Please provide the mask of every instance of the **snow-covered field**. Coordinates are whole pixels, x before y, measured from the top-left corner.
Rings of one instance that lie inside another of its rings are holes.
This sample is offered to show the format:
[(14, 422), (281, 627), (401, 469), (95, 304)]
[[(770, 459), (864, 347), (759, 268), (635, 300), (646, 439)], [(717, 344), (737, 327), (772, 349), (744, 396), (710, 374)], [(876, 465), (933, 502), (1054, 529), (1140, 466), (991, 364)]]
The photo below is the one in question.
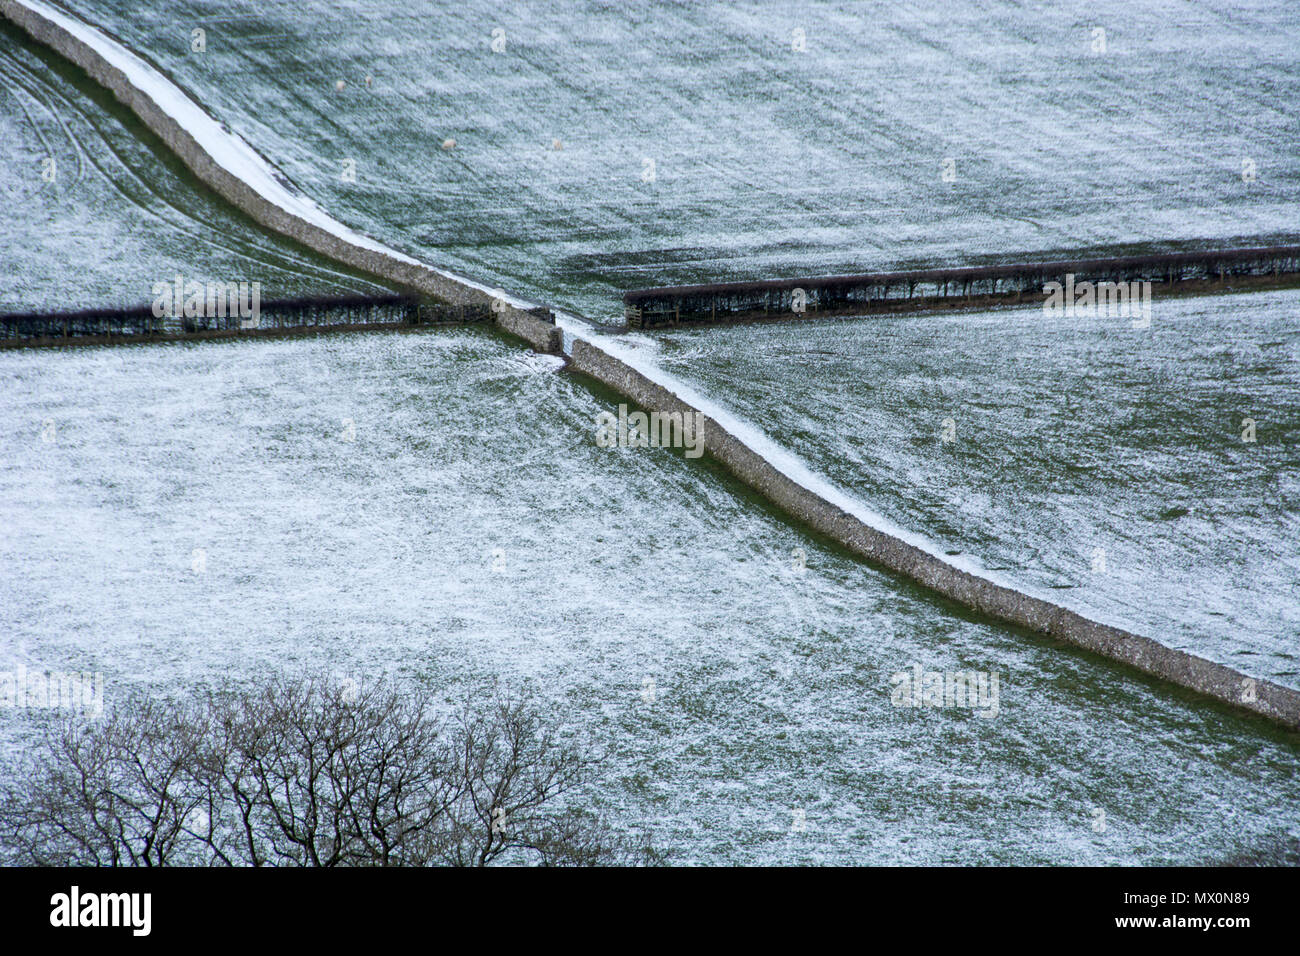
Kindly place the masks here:
[[(499, 683), (539, 694), (558, 723), (604, 756), (585, 798), (683, 862), (1190, 862), (1288, 841), (1300, 827), (1300, 786), (1292, 743), (1263, 726), (1085, 656), (976, 621), (799, 533), (708, 465), (668, 450), (597, 448), (593, 420), (608, 404), (573, 378), (481, 331), (352, 337), (0, 354), (0, 625), (5, 666), (103, 672), (109, 705), (135, 687), (179, 694), (198, 681), (320, 666), (356, 678), (394, 672), (422, 679), (438, 699), (452, 703)], [(999, 674), (998, 714), (893, 707), (891, 676), (919, 664), (926, 670), (974, 669)], [(18, 746), (40, 714), (0, 714), (3, 739)], [(1095, 832), (1096, 809), (1106, 812), (1106, 832)], [(799, 809), (808, 831), (790, 832)]]
[[(1294, 103), (1300, 102), (1299, 7), (1285, 0), (1212, 5), (1183, 0), (897, 4), (856, 0), (703, 3), (493, 2), (175, 0), (147, 5), (128, 0), (69, 0), (68, 6), (142, 50), (329, 211), (349, 224), (448, 268), (600, 318), (617, 316), (622, 288), (702, 280), (869, 270), (907, 263), (968, 262), (974, 257), (1246, 237), (1299, 237), (1300, 156)], [(194, 29), (204, 29), (205, 52), (191, 50)], [(356, 182), (343, 180), (347, 159), (355, 160)]]
[[(347, 675), (409, 673), (449, 704), (498, 682), (543, 696), (562, 725), (604, 755), (587, 799), (682, 862), (1197, 862), (1300, 840), (1300, 781), (1293, 739), (1087, 656), (982, 622), (809, 539), (710, 465), (661, 450), (597, 449), (592, 429), (610, 399), (483, 330), (0, 355), (0, 665), (103, 671), (110, 701), (139, 686), (176, 694), (198, 681), (316, 665)], [(147, 9), (114, 0), (66, 4), (144, 53), (339, 220), (434, 264), (603, 320), (618, 316), (620, 288), (677, 281), (836, 271), (1078, 248), (1295, 237), (1297, 201), (1295, 7), (1261, 2), (1220, 13), (1187, 3), (1045, 5), (661, 4), (172, 3)], [(1300, 608), (1296, 595), (1297, 294), (1285, 292), (1160, 303), (1148, 341), (1050, 321), (1034, 310), (685, 331), (618, 340), (632, 358), (661, 366), (873, 513), (1060, 602), (1296, 687)], [(148, 284), (175, 273), (278, 281), (286, 292), (369, 288), (368, 284), (259, 232), (138, 141), (138, 126), (0, 31), (0, 95), (26, 108), (2, 116), (9, 309), (147, 300)], [(998, 673), (998, 717), (893, 707), (890, 676), (913, 666)], [(35, 718), (0, 714), (3, 745), (21, 746)], [(76, 179), (42, 185), (39, 159), (56, 151)], [(1258, 420), (1258, 442), (1239, 441), (1243, 417)]]
[(1300, 338), (1300, 292), (1292, 291), (1159, 301), (1149, 330), (1133, 330), (1126, 319), (1048, 317), (1037, 307), (972, 314), (901, 316), (674, 331), (655, 336), (661, 366), (729, 399), (737, 414), (777, 436), (836, 483), (896, 522), (923, 534), (953, 557), (971, 559), (1006, 580), (1087, 615), (1293, 687), (1300, 686)]
[(36, 47), (7, 21), (0, 20), (0, 223), (4, 238), (0, 246), (0, 312), (73, 309), (150, 303), (153, 282), (172, 281), (178, 272), (194, 282), (259, 280), (265, 298), (387, 290), (375, 282), (263, 231), (199, 184), (112, 96), (51, 53)]

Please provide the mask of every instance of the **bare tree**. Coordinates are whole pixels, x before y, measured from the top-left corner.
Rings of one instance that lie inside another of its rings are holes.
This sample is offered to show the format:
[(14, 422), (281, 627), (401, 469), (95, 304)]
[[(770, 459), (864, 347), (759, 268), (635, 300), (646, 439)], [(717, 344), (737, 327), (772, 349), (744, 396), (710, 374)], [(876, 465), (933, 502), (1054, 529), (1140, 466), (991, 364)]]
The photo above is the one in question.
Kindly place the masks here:
[(248, 689), (225, 688), (201, 693), (192, 704), (178, 705), (150, 698), (113, 710), (100, 722), (57, 721), (0, 792), (0, 860), (35, 865), (287, 865), (291, 866), (420, 865), (486, 866), (494, 862), (584, 865), (630, 863), (649, 856), (634, 852), (597, 817), (565, 802), (584, 780), (586, 764), (577, 750), (562, 746), (527, 702), (495, 699), (483, 713), (469, 707), (454, 721), (439, 719), (416, 689), (382, 683), (361, 687), (315, 676), (297, 680), (277, 675)]
[(604, 847), (600, 824), (577, 809), (558, 815), (551, 810), (555, 800), (579, 784), (584, 766), (576, 753), (559, 745), (538, 716), (520, 703), (498, 702), (487, 715), (463, 712), (455, 735), (454, 774), (459, 784), (431, 851), (431, 858), (446, 865), (483, 866), (503, 856), (513, 859), (531, 858), (548, 865), (589, 862), (594, 847)]
[(6, 786), (0, 799), (0, 854), (14, 862), (53, 865), (129, 865), (160, 866), (176, 862), (183, 849), (185, 816), (203, 800), (189, 772), (200, 747), (201, 725), (194, 711), (145, 700), (130, 708), (112, 711), (96, 724), (80, 723), (71, 718), (47, 727), (42, 748), (19, 762), (15, 783)]

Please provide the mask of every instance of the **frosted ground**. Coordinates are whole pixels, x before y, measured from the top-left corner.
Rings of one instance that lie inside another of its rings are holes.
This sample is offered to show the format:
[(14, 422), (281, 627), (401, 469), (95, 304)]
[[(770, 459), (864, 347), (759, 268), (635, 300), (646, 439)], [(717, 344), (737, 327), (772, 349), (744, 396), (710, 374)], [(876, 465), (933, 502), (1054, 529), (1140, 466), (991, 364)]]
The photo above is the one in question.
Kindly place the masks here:
[[(104, 673), (109, 703), (138, 688), (177, 694), (197, 682), (316, 666), (361, 679), (386, 673), (417, 677), (448, 706), (499, 684), (538, 695), (554, 721), (600, 754), (595, 781), (581, 797), (682, 862), (1188, 862), (1291, 846), (1300, 827), (1300, 785), (1292, 743), (1263, 724), (1051, 644), (987, 624), (802, 536), (708, 465), (667, 450), (598, 449), (590, 425), (609, 398), (487, 332), (470, 331), (0, 354), (0, 631), (5, 661)], [(1000, 673), (999, 716), (892, 707), (890, 675), (918, 663), (929, 669), (976, 669)], [(34, 714), (0, 721), (10, 747), (35, 729)], [(791, 832), (796, 808), (806, 813), (807, 832)]]
[[(0, 184), (0, 229), (5, 237), (0, 258), (6, 280), (0, 286), (0, 312), (72, 309), (150, 303), (152, 284), (180, 273), (194, 281), (258, 280), (265, 297), (388, 291), (383, 286), (283, 239), (268, 234), (206, 189), (112, 96), (53, 54), (33, 44), (6, 20), (0, 20), (0, 167), (6, 172)], [(52, 180), (44, 177), (53, 158)]]
[[(1300, 6), (1281, 0), (1214, 6), (1194, 2), (952, 3), (543, 3), (280, 0), (255, 4), (194, 0), (144, 5), (126, 0), (71, 0), (68, 6), (143, 52), (342, 220), (430, 261), (602, 320), (617, 316), (623, 288), (702, 280), (854, 271), (1068, 249), (1147, 248), (1166, 241), (1299, 237), (1300, 162), (1294, 104), (1300, 101)], [(1106, 53), (1093, 53), (1093, 28), (1106, 30)], [(190, 50), (195, 28), (206, 30), (206, 53)], [(357, 182), (343, 182), (341, 163), (356, 160)], [(955, 181), (942, 180), (945, 158), (954, 160)], [(492, 51), (494, 30), (504, 31), (504, 52)], [(794, 51), (794, 30), (804, 31), (806, 51)], [(1255, 164), (1255, 181), (1242, 182), (1246, 159)]]
[[(1294, 118), (1281, 106), (1300, 96), (1300, 73), (1286, 36), (1300, 25), (1295, 7), (1267, 2), (1221, 12), (1186, 3), (1053, 6), (999, 3), (864, 14), (863, 5), (457, 4), (453, 10), (398, 4), (169, 4), (166, 9), (81, 0), (72, 7), (135, 44), (337, 216), (419, 256), (600, 320), (616, 316), (620, 289), (634, 284), (834, 271), (1080, 249), (1153, 248), (1160, 243), (1294, 238), (1300, 175)], [(831, 421), (817, 423), (824, 444), (797, 442), (807, 461), (907, 528), (958, 540), (959, 549), (1079, 609), (1199, 651), (1248, 669), (1294, 683), (1300, 631), (1287, 451), (1298, 423), (1293, 298), (1282, 298), (1280, 314), (1269, 299), (1206, 300), (1175, 333), (1141, 340), (1030, 321), (925, 320), (930, 370), (911, 369), (911, 441), (930, 442), (949, 388), (934, 384), (974, 329), (984, 349), (980, 370), (1005, 409), (1038, 408), (1065, 423), (1083, 411), (1094, 432), (1086, 465), (1060, 460), (1077, 426), (1027, 437), (979, 435), (986, 458), (952, 455), (976, 482), (1005, 489), (1005, 506), (980, 518), (933, 505), (961, 498), (967, 513), (981, 505), (946, 470), (947, 491), (890, 440), (899, 415), (886, 399), (870, 409), (871, 459), (845, 462)], [(772, 341), (698, 333), (674, 373), (785, 438), (790, 421), (777, 413), (811, 397), (768, 361), (762, 398), (748, 401), (734, 346)], [(1241, 409), (1263, 409), (1269, 435), (1241, 464), (1259, 469), (1243, 484), (1233, 463), (1198, 461), (1199, 443), (1240, 433)], [(819, 350), (856, 349), (850, 380), (870, 374), (893, 323), (863, 322), (810, 333)], [(1042, 534), (1028, 552), (1009, 534), (1028, 501)], [(1151, 433), (1127, 446), (1123, 406), (1139, 409)], [(890, 343), (882, 360), (904, 374), (919, 346)], [(1159, 432), (1195, 387), (1202, 412)], [(1178, 364), (1192, 344), (1208, 359), (1194, 372)], [(827, 388), (855, 403), (862, 396), (842, 377)], [(997, 370), (1007, 359), (1019, 365), (1014, 387)], [(1106, 551), (1106, 572), (1090, 573), (1096, 548)], [(1130, 498), (1122, 517), (1110, 514), (1115, 493)], [(340, 175), (343, 159), (356, 161), (356, 183)], [(1061, 384), (1095, 386), (1093, 402)], [(1161, 489), (1143, 476), (1169, 465)], [(1063, 524), (1047, 515), (1066, 507), (1078, 517)], [(204, 30), (204, 51), (192, 50), (192, 30)], [(1231, 395), (1215, 384), (1230, 365)], [(1024, 422), (1004, 416), (997, 425), (1018, 431)], [(826, 361), (804, 367), (835, 378)], [(899, 507), (922, 494), (926, 507)], [(1269, 531), (1249, 526), (1255, 511)]]
[[(1087, 615), (1293, 687), (1300, 682), (1300, 291), (1291, 290), (1247, 295), (1166, 300), (1156, 304), (1151, 329), (1133, 330), (1126, 319), (1050, 317), (1036, 307), (980, 313), (885, 317), (656, 332), (661, 367), (699, 382), (706, 393), (725, 394), (737, 413), (773, 435), (839, 485), (940, 546)], [(1243, 441), (1245, 419), (1254, 422), (1254, 441)]]
[[(424, 678), (449, 703), (494, 682), (533, 687), (565, 725), (607, 753), (587, 798), (685, 862), (1188, 862), (1295, 844), (1300, 831), (1294, 742), (1260, 725), (1072, 652), (983, 623), (809, 541), (704, 463), (595, 449), (590, 424), (610, 401), (483, 332), (0, 356), (4, 398), (3, 565), (5, 655), (36, 665), (103, 668), (115, 692), (142, 685), (174, 693), (193, 681), (311, 663), (364, 674), (395, 669)], [(1266, 3), (1220, 15), (1188, 5), (1092, 5), (1064, 13), (1000, 4), (930, 16), (892, 5), (865, 17), (860, 6), (466, 6), (426, 12), (409, 4), (170, 5), (171, 12), (81, 1), (71, 5), (144, 51), (339, 218), (431, 261), (604, 320), (617, 315), (620, 288), (668, 281), (830, 271), (1091, 246), (1295, 235), (1294, 120), (1278, 105), (1297, 101), (1293, 8)], [(829, 406), (782, 435), (809, 463), (896, 520), (997, 565), (1010, 556), (1039, 584), (1078, 584), (1074, 551), (1120, 527), (1113, 579), (1052, 593), (1085, 597), (1106, 613), (1147, 615), (1163, 636), (1183, 637), (1186, 595), (1162, 583), (1145, 602), (1132, 587), (1139, 532), (1111, 517), (1106, 492), (1133, 465), (1120, 414), (1096, 424), (1079, 451), (1093, 468), (1114, 433), (1119, 459), (1059, 490), (1046, 480), (1059, 451), (1002, 431), (1027, 401), (1044, 401), (1046, 443), (1071, 414), (1055, 350), (1072, 336), (988, 315), (971, 325), (1015, 342), (1016, 392), (996, 392), (998, 342), (971, 350), (955, 316), (856, 324), (852, 348), (821, 326), (798, 346), (775, 327), (628, 341), (764, 429), (786, 427), (808, 353), (828, 350), (848, 381), (828, 381)], [(1284, 541), (1288, 518), (1250, 511), (1248, 495), (1277, 492), (1254, 465), (1207, 481), (1187, 463), (1177, 500), (1210, 496), (1239, 521), (1227, 543), (1197, 523), (1196, 542), (1241, 564), (1204, 568), (1186, 548), (1173, 557), (1221, 590), (1267, 562), (1226, 549)], [(891, 708), (888, 675), (913, 663), (1000, 671), (1003, 691), (998, 719)], [(952, 455), (976, 471), (937, 466), (972, 513), (964, 527), (929, 509), (930, 398), (994, 406), (958, 419), (987, 441)], [(78, 259), (99, 244), (70, 228), (67, 251), (23, 258), (35, 299), (94, 280), (115, 294), (118, 263)], [(1271, 345), (1294, 337), (1250, 305), (1265, 360), (1232, 360), (1240, 392), (1294, 410), (1295, 392)], [(1230, 297), (1196, 305), (1215, 329), (1193, 376), (1213, 378), (1243, 302), (1293, 308), (1294, 299)], [(824, 426), (870, 372), (902, 393), (861, 409), (872, 432), (856, 441)], [(163, 230), (137, 256), (170, 275), (173, 257), (234, 268)], [(1286, 635), (1249, 631), (1232, 650), (1285, 675)], [(1062, 512), (1018, 515), (1028, 547), (992, 532), (1017, 493), (1049, 500)], [(907, 366), (947, 353), (969, 376), (926, 387)], [(55, 217), (81, 216), (92, 239), (122, 204), (73, 201)], [(1170, 488), (1122, 502), (1152, 526)], [(1295, 622), (1284, 593), (1242, 620)], [(1116, 385), (1092, 384), (1084, 406), (1106, 416)], [(1153, 407), (1178, 408), (1182, 393), (1137, 383)], [(1173, 413), (1182, 438), (1218, 406)], [(1107, 24), (1109, 55), (1089, 53), (1092, 24)], [(147, 183), (159, 175), (139, 151), (127, 164)], [(1194, 616), (1227, 648), (1232, 625)], [(188, 50), (193, 27), (209, 31), (206, 54)], [(1256, 157), (1259, 180), (1242, 183), (1241, 156)], [(342, 183), (339, 162), (357, 159), (359, 183)], [(735, 348), (772, 348), (771, 368)], [(808, 833), (790, 834), (793, 810), (807, 812)], [(807, 31), (807, 53), (789, 50), (794, 27)], [(939, 179), (944, 157), (956, 157), (957, 181)], [(495, 28), (506, 30), (506, 53), (488, 46)], [(235, 222), (211, 231), (257, 238)], [(105, 148), (75, 129), (89, 157)], [(770, 384), (765, 403), (743, 376)], [(7, 725), (11, 744), (32, 728)]]

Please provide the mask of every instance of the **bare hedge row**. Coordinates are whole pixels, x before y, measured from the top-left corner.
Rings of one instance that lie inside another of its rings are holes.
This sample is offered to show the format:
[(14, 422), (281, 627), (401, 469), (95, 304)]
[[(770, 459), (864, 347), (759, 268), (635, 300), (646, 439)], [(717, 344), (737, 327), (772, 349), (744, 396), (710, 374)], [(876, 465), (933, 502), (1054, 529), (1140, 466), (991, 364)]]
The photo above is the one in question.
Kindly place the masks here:
[(561, 744), (527, 703), (497, 698), (478, 713), (468, 706), (455, 720), (438, 717), (417, 689), (389, 684), (363, 686), (317, 677), (300, 680), (277, 676), (249, 689), (208, 690), (183, 703), (146, 698), (112, 710), (97, 721), (65, 719), (49, 726), (41, 746), (27, 752), (0, 791), (0, 862), (22, 865), (227, 865), (231, 866), (486, 865), (494, 862), (585, 865), (630, 863), (648, 859), (648, 849), (633, 849), (598, 817), (569, 804), (588, 764), (582, 754)]

